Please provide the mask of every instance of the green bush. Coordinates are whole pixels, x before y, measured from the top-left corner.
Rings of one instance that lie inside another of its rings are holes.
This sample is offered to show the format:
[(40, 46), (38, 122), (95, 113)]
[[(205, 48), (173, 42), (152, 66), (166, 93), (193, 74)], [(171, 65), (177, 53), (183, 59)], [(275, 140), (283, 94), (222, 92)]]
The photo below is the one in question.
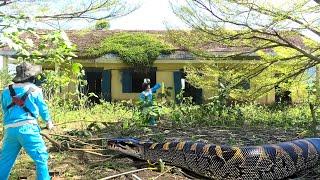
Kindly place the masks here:
[[(101, 104), (91, 105), (86, 102), (79, 102), (79, 100), (75, 101), (61, 101), (52, 99), (48, 103), (51, 113), (52, 117), (56, 123), (66, 123), (74, 121), (82, 122), (85, 124), (88, 122), (116, 122), (121, 121), (125, 119), (130, 119), (132, 116), (132, 110), (123, 104), (121, 103), (112, 103), (101, 101)], [(88, 99), (85, 100), (89, 101)]]
[(110, 25), (109, 21), (108, 21), (104, 19), (100, 20), (98, 20), (95, 25), (95, 29), (97, 30), (108, 29), (110, 28)]
[(6, 71), (8, 70), (0, 70), (0, 92), (4, 87), (8, 86), (8, 85), (11, 81), (13, 77)]
[(312, 119), (308, 104), (302, 104), (291, 106), (279, 106), (269, 105), (269, 106), (254, 104), (247, 104), (227, 106), (223, 103), (217, 100), (212, 102), (200, 105), (193, 105), (190, 98), (183, 98), (180, 104), (173, 105), (163, 117), (163, 119), (167, 119), (171, 120), (175, 123), (194, 125), (206, 126), (206, 125), (235, 127), (249, 126), (262, 128), (264, 127), (293, 128), (309, 129)]
[(85, 56), (92, 57), (98, 57), (110, 53), (118, 55), (125, 63), (131, 66), (138, 67), (142, 66), (147, 67), (151, 66), (156, 58), (162, 53), (170, 53), (170, 46), (164, 43), (153, 36), (145, 33), (117, 33), (103, 40), (101, 44), (97, 47), (89, 48), (85, 54)]
[[(159, 101), (157, 104), (157, 113), (160, 117), (161, 121), (171, 122), (174, 124), (179, 124), (193, 126), (215, 126), (238, 127), (248, 126), (260, 128), (269, 127), (274, 127), (286, 129), (292, 129), (292, 128), (309, 130), (310, 126), (312, 120), (308, 104), (301, 104), (292, 106), (275, 108), (271, 106), (266, 106), (254, 104), (248, 104), (229, 106), (222, 105), (215, 101), (201, 105), (194, 105), (190, 98), (185, 98), (178, 104), (170, 103), (166, 104)], [(111, 103), (102, 101), (101, 104), (89, 105), (85, 102), (73, 101), (60, 101), (56, 99), (51, 99), (48, 103), (50, 108), (51, 114), (56, 124), (67, 124), (70, 122), (78, 122), (76, 127), (73, 128), (85, 127), (92, 122), (123, 122), (123, 128), (128, 128), (138, 126), (145, 126), (146, 116), (140, 112), (138, 105), (128, 101)], [(2, 115), (1, 111), (0, 118)]]

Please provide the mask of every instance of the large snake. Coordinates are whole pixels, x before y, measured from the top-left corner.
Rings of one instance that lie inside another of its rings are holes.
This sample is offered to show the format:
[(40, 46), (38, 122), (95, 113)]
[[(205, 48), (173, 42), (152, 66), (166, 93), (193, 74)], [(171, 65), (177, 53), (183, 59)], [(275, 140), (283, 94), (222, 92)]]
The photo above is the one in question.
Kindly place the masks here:
[(213, 179), (269, 179), (283, 179), (291, 176), (301, 171), (316, 166), (320, 161), (320, 138), (313, 138), (296, 140), (277, 144), (268, 144), (260, 146), (247, 146), (239, 148), (237, 147), (224, 146), (186, 141), (175, 141), (160, 143), (155, 143), (148, 141), (142, 141), (132, 138), (117, 138), (108, 140), (108, 148), (138, 158), (155, 162), (161, 159), (169, 164), (183, 168), (205, 177)]

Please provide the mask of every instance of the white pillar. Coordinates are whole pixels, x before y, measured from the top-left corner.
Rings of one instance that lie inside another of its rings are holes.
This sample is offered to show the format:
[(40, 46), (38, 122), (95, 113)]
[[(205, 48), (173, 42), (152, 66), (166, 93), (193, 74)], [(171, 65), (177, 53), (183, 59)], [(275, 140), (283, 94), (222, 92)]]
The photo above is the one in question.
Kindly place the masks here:
[(4, 70), (8, 72), (9, 68), (8, 70), (9, 62), (9, 57), (7, 56), (3, 56), (3, 63), (4, 61), (3, 66)]
[(5, 64), (4, 57), (2, 56), (0, 56), (0, 69), (1, 71), (4, 67), (4, 62)]

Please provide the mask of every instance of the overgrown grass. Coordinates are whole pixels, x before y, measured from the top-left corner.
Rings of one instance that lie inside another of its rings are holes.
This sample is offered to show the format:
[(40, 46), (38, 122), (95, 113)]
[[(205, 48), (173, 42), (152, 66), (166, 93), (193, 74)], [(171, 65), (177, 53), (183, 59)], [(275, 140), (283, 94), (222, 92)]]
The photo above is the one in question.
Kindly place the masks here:
[(233, 127), (250, 126), (259, 128), (270, 127), (274, 127), (286, 129), (297, 128), (308, 129), (311, 123), (312, 118), (311, 115), (310, 110), (307, 104), (301, 104), (290, 106), (283, 106), (279, 107), (254, 104), (249, 104), (229, 106), (220, 106), (214, 103), (210, 103), (202, 105), (181, 104), (172, 109), (172, 111), (167, 114), (167, 118), (178, 123), (194, 125), (209, 125)]
[[(256, 127), (260, 129), (266, 127), (274, 127), (286, 129), (299, 128), (304, 129), (308, 129), (311, 121), (311, 117), (309, 108), (306, 103), (292, 106), (282, 107), (265, 106), (253, 104), (230, 106), (221, 106), (215, 103), (209, 103), (202, 105), (193, 105), (185, 100), (182, 104), (172, 104), (168, 105), (162, 104), (159, 107), (162, 122), (184, 125), (195, 127), (208, 126), (215, 126), (238, 127), (249, 126)], [(72, 102), (64, 102), (52, 100), (48, 102), (53, 119), (61, 130), (66, 131), (86, 129), (91, 122), (117, 122), (128, 123), (127, 127), (122, 127), (129, 128), (139, 126), (143, 126), (145, 121), (139, 114), (137, 105), (127, 102), (108, 103), (106, 102), (92, 106), (83, 105)], [(69, 169), (70, 164), (72, 160), (68, 159), (70, 154), (60, 153), (52, 153), (51, 166), (54, 167), (67, 163), (69, 168), (63, 172), (63, 177), (74, 177), (79, 174), (79, 171), (84, 172), (78, 168), (77, 163), (73, 168)], [(30, 158), (28, 158), (24, 152), (21, 157), (17, 162), (12, 173), (12, 178), (17, 178), (22, 174), (25, 176), (34, 175), (34, 166)], [(127, 167), (122, 163), (107, 162), (102, 166), (96, 168), (109, 169), (117, 169)], [(166, 137), (162, 134), (154, 134), (153, 139), (163, 140)], [(229, 144), (235, 144), (234, 139), (229, 139)], [(189, 138), (194, 139), (191, 133)], [(2, 115), (0, 112), (0, 117), (2, 120)], [(114, 129), (114, 131), (119, 131), (119, 129)], [(78, 158), (75, 155), (74, 159)]]
[[(164, 105), (157, 107), (160, 112), (160, 119), (169, 123), (203, 126), (219, 126), (234, 127), (249, 126), (261, 128), (268, 127), (274, 127), (287, 129), (294, 128), (308, 129), (311, 123), (311, 116), (309, 108), (307, 104), (301, 104), (290, 106), (276, 107), (253, 104), (239, 105), (227, 107), (225, 106), (220, 106), (214, 103), (210, 103), (202, 105), (193, 105), (189, 103), (183, 103), (181, 104)], [(92, 106), (78, 106), (76, 107), (70, 103), (65, 103), (61, 104), (54, 101), (49, 101), (49, 105), (52, 117), (55, 123), (61, 125), (72, 123), (74, 126), (69, 128), (85, 128), (89, 123), (96, 122), (122, 122), (128, 124), (125, 126), (129, 127), (133, 125), (143, 125), (147, 121), (138, 113), (139, 111), (137, 105), (125, 102), (111, 103), (105, 102)], [(0, 117), (2, 120), (2, 113), (0, 113)]]
[(121, 103), (109, 103), (105, 102), (93, 106), (74, 108), (70, 104), (58, 105), (53, 102), (49, 102), (49, 106), (51, 113), (53, 119), (55, 123), (60, 124), (65, 124), (71, 122), (87, 123), (94, 122), (117, 122), (122, 120), (127, 119), (132, 117), (132, 112), (133, 112), (130, 108), (125, 106)]

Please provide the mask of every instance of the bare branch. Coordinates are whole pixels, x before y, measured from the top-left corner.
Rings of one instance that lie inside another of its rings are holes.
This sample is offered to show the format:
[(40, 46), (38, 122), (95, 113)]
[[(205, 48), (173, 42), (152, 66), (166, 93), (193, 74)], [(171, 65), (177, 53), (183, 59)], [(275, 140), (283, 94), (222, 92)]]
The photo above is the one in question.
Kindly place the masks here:
[[(182, 43), (187, 42), (187, 47), (194, 51), (196, 55), (212, 60), (226, 60), (235, 59), (242, 56), (244, 60), (249, 60), (243, 57), (252, 58), (252, 54), (265, 51), (266, 61), (263, 61), (263, 57), (256, 57), (259, 59), (255, 65), (249, 65), (245, 68), (228, 66), (231, 70), (228, 79), (234, 84), (228, 85), (228, 88), (236, 88), (244, 79), (253, 79), (258, 80), (259, 76), (263, 78), (269, 73), (281, 73), (281, 77), (270, 77), (270, 82), (263, 82), (257, 91), (270, 91), (275, 85), (304, 74), (306, 70), (320, 63), (320, 43), (302, 35), (307, 32), (320, 38), (319, 18), (315, 16), (308, 18), (315, 14), (320, 14), (320, 1), (314, 1), (319, 4), (309, 3), (312, 1), (302, 1), (294, 0), (289, 8), (275, 7), (265, 1), (207, 0), (186, 0), (189, 4), (189, 8), (175, 9), (175, 13), (183, 20), (194, 29), (205, 34), (196, 38), (196, 43), (181, 40)], [(288, 67), (282, 71), (278, 69), (278, 65), (287, 64)], [(200, 47), (196, 46), (202, 43), (206, 46)], [(211, 51), (205, 51), (207, 46)], [(217, 55), (213, 52), (219, 52)], [(277, 54), (271, 53), (276, 52)]]
[[(292, 72), (288, 75), (280, 79), (276, 82), (275, 83), (271, 83), (261, 86), (257, 89), (256, 88), (255, 93), (252, 94), (253, 97), (257, 96), (257, 94), (261, 94), (266, 93), (273, 89), (276, 84), (279, 84), (286, 81), (287, 80), (293, 77), (295, 77), (303, 73), (308, 69), (318, 64), (316, 63), (312, 63), (308, 64), (309, 65), (302, 67), (304, 68), (301, 68), (296, 71)], [(264, 89), (265, 88), (267, 89)]]
[[(34, 16), (35, 19), (42, 20), (57, 20), (66, 19), (64, 20), (71, 19), (82, 19), (97, 20), (114, 18), (127, 15), (128, 14), (134, 11), (138, 8), (138, 6), (134, 7), (129, 7), (131, 8), (126, 7), (126, 4), (109, 4), (110, 0), (99, 1), (99, 3), (98, 4), (91, 0), (89, 4), (82, 10), (73, 11), (66, 13), (60, 13), (44, 15), (38, 15)], [(2, 17), (6, 17), (14, 19), (28, 20), (30, 18), (25, 16), (21, 16), (17, 14), (9, 14), (11, 13), (0, 12), (0, 18)], [(95, 13), (98, 11), (102, 11), (100, 10), (104, 10), (107, 12), (103, 13)], [(10, 1), (10, 3), (15, 3), (19, 3), (19, 1)], [(5, 6), (9, 4), (8, 2), (5, 2), (7, 3), (2, 5)]]

